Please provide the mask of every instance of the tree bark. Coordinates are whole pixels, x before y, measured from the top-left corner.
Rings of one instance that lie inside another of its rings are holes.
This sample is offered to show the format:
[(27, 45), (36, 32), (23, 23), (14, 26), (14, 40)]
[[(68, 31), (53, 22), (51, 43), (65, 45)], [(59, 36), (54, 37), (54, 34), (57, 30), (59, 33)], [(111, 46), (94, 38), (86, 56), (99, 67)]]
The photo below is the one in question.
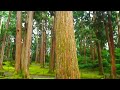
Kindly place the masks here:
[(51, 30), (51, 49), (50, 56), (51, 54), (50, 59), (49, 72), (52, 72), (50, 73), (54, 72), (55, 66), (55, 33), (54, 24), (55, 26), (54, 21), (54, 16), (53, 19), (53, 28)]
[(77, 56), (76, 49), (76, 45), (74, 32), (73, 19), (73, 15), (72, 11), (56, 11), (55, 16), (56, 14), (55, 19), (55, 23), (56, 39), (56, 48), (55, 46), (56, 52), (56, 78), (59, 79), (78, 79), (80, 78), (80, 74), (78, 66)]
[(28, 23), (27, 32), (26, 39), (25, 50), (25, 54), (23, 62), (24, 62), (24, 78), (29, 78), (29, 71), (28, 64), (29, 56), (29, 52), (31, 45), (32, 29), (33, 21), (33, 11), (28, 11)]
[(84, 64), (87, 64), (86, 57), (86, 36), (84, 39)]
[[(0, 69), (4, 69), (3, 68), (2, 64), (4, 56), (4, 52), (6, 40), (6, 31), (5, 34), (4, 33), (2, 44), (0, 57)], [(11, 15), (11, 11), (9, 11), (9, 14), (8, 19), (6, 25), (6, 30), (8, 30), (10, 19)]]
[(38, 35), (37, 37), (37, 41), (36, 42), (37, 44), (36, 48), (36, 52), (35, 63), (36, 63), (40, 62), (38, 60), (39, 51), (38, 50), (39, 45), (38, 40)]
[(16, 32), (16, 48), (15, 61), (16, 61), (15, 66), (15, 70), (17, 74), (20, 73), (21, 69), (21, 48), (22, 42), (21, 44), (22, 38), (21, 34), (22, 35), (21, 33), (22, 29), (21, 31), (22, 27), (22, 25), (21, 18), (22, 12), (21, 11), (17, 11), (17, 19)]
[(120, 14), (120, 10), (119, 13), (117, 15), (117, 19), (118, 31), (118, 46), (120, 49), (120, 19), (119, 18)]
[(44, 26), (45, 23), (43, 19), (42, 22), (42, 30), (41, 43), (41, 47), (40, 51), (41, 49), (40, 56), (40, 63), (42, 68), (44, 68), (45, 60), (46, 48), (46, 35), (45, 24)]
[(101, 49), (100, 42), (98, 40), (96, 43), (98, 55), (98, 59), (99, 69), (99, 74), (102, 75), (104, 74), (103, 66), (102, 62)]
[(111, 65), (112, 63), (111, 70), (111, 74), (113, 79), (117, 78), (116, 77), (116, 69), (115, 62), (116, 64), (115, 59), (114, 50), (114, 46), (113, 33), (112, 23), (111, 18), (111, 13), (112, 12), (108, 11), (108, 20), (109, 32), (110, 30), (109, 35), (110, 39), (111, 53)]

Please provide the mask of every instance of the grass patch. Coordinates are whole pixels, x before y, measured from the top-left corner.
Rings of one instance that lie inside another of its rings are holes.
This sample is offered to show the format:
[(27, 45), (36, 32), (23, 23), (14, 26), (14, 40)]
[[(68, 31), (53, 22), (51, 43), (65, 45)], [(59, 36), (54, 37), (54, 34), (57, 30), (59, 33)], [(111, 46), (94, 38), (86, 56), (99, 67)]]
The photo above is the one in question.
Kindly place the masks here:
[(50, 74), (52, 73), (48, 73), (49, 69), (47, 68), (41, 68), (39, 64), (36, 64), (32, 63), (29, 68), (30, 75), (39, 75), (50, 76), (54, 76), (54, 73)]
[(103, 79), (104, 75), (99, 75), (99, 72), (97, 71), (92, 71), (88, 69), (80, 69), (81, 73), (80, 71), (81, 75), (80, 73), (82, 79)]

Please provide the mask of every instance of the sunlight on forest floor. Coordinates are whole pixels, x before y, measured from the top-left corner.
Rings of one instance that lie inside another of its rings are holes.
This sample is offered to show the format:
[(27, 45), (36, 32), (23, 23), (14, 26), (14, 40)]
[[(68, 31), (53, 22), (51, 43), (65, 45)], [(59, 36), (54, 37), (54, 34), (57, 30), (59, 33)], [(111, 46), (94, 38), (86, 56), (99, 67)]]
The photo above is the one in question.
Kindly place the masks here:
[[(30, 74), (30, 79), (55, 79), (55, 74), (54, 73), (52, 74), (48, 73), (49, 70), (47, 66), (44, 67), (46, 68), (42, 68), (41, 69), (40, 64), (38, 64), (32, 63), (30, 66), (29, 70)], [(15, 75), (14, 72), (14, 65), (11, 65), (11, 63), (7, 61), (3, 63), (6, 65), (3, 65), (4, 70), (0, 71), (1, 72), (0, 79), (21, 79), (23, 78), (19, 75)], [(93, 70), (85, 69), (80, 69), (81, 73), (81, 78), (84, 79), (103, 79), (104, 76), (103, 75), (99, 75), (98, 71), (94, 70), (93, 72)]]

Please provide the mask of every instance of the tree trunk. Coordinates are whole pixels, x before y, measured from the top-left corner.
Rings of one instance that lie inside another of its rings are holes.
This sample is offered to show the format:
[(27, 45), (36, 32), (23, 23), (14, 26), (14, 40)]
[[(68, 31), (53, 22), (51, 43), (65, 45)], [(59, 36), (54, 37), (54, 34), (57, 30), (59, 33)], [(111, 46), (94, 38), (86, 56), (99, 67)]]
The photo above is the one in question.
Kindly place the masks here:
[(84, 64), (87, 64), (86, 57), (86, 36), (84, 39)]
[(17, 74), (20, 73), (21, 69), (21, 48), (22, 42), (21, 44), (22, 39), (21, 35), (23, 35), (21, 33), (22, 29), (21, 31), (22, 27), (21, 16), (22, 12), (21, 11), (17, 11), (17, 20), (16, 33), (16, 47), (15, 60), (16, 61), (15, 66), (15, 70)]
[(79, 43), (80, 47), (80, 55), (82, 55), (82, 43), (83, 43), (81, 39), (80, 41), (80, 45)]
[(8, 46), (6, 51), (8, 52), (6, 52), (7, 60), (9, 60), (10, 56), (10, 43), (11, 45), (10, 40), (10, 36), (8, 36)]
[(41, 47), (40, 60), (41, 67), (44, 68), (45, 60), (46, 47), (46, 33), (44, 25), (45, 26), (44, 24), (46, 23), (42, 20), (42, 30), (41, 43)]
[(53, 28), (51, 30), (51, 49), (50, 56), (51, 54), (50, 59), (49, 72), (52, 72), (50, 73), (54, 72), (55, 66), (55, 33), (54, 24), (55, 26), (54, 21), (54, 16), (53, 19)]
[(103, 66), (102, 62), (101, 49), (100, 42), (98, 40), (96, 43), (98, 55), (98, 59), (99, 69), (99, 74), (102, 75), (104, 74)]
[(114, 50), (114, 46), (113, 33), (112, 23), (111, 18), (111, 13), (112, 12), (108, 11), (108, 20), (109, 32), (110, 30), (109, 35), (110, 39), (111, 53), (111, 65), (112, 63), (111, 70), (111, 74), (113, 79), (117, 78), (116, 77), (116, 69), (115, 62), (116, 64), (115, 59)]
[(28, 11), (28, 23), (27, 32), (26, 39), (25, 50), (25, 54), (23, 62), (24, 62), (24, 78), (29, 78), (29, 71), (27, 70), (29, 70), (28, 66), (29, 52), (31, 45), (32, 29), (33, 21), (33, 11)]
[(76, 45), (74, 32), (73, 19), (73, 15), (72, 11), (56, 11), (55, 16), (56, 14), (55, 19), (55, 23), (56, 39), (56, 48), (55, 46), (56, 52), (56, 78), (59, 79), (78, 79), (80, 78), (80, 74), (78, 66), (77, 56), (76, 49)]
[[(6, 40), (6, 31), (5, 34), (4, 33), (2, 44), (0, 56), (0, 69), (3, 69), (2, 64), (4, 56), (4, 52)], [(9, 13), (8, 19), (6, 25), (6, 30), (8, 30), (10, 20), (11, 12), (10, 10)]]
[(36, 52), (35, 63), (36, 63), (40, 62), (38, 60), (39, 51), (38, 50), (39, 45), (37, 40)]
[(24, 71), (24, 63), (25, 51), (26, 43), (26, 39), (27, 35), (26, 37), (27, 33), (28, 23), (28, 12), (26, 17), (25, 24), (25, 28), (23, 32), (23, 37), (22, 46), (21, 59), (21, 67), (23, 73)]
[(16, 40), (15, 39), (17, 38), (14, 38), (14, 44), (12, 50), (12, 59), (15, 60), (15, 52), (16, 48), (15, 50), (16, 46)]
[(118, 46), (120, 49), (120, 20), (119, 22), (120, 18), (119, 20), (120, 12), (119, 10), (119, 13), (117, 15), (117, 19), (118, 31)]

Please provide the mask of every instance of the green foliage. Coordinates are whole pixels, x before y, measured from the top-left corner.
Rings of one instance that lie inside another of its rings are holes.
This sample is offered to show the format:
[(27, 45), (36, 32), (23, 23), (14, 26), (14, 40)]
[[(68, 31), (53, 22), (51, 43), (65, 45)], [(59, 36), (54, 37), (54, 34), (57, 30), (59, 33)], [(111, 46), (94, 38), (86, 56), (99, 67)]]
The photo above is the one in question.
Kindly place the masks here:
[(102, 53), (101, 51), (103, 59), (105, 59), (109, 60), (110, 58), (109, 51), (107, 50), (102, 50)]
[(120, 64), (116, 64), (116, 73), (119, 74), (120, 74)]

